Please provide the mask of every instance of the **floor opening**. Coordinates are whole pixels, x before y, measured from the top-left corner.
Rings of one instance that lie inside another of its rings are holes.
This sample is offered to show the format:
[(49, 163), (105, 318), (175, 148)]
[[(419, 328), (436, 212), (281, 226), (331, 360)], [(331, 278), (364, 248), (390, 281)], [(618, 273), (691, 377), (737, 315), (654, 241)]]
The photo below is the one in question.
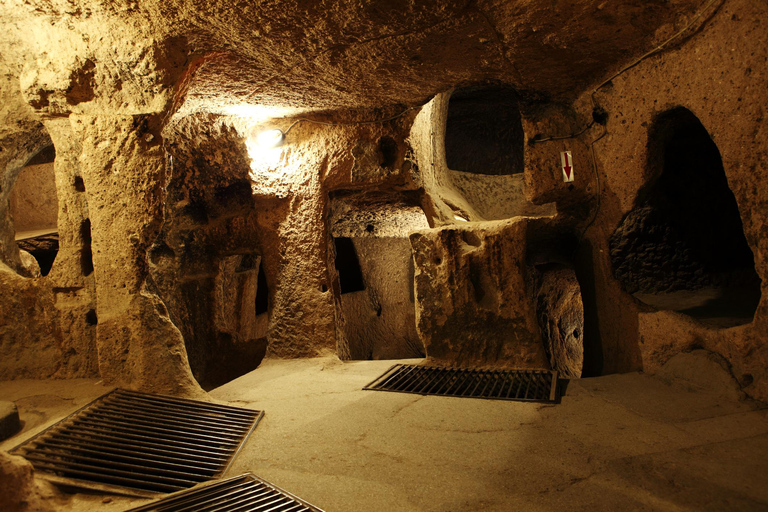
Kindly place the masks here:
[(745, 236), (737, 203), (729, 187), (718, 148), (698, 119), (687, 109), (680, 107), (660, 114), (649, 131), (648, 156), (649, 182), (639, 193), (635, 208), (627, 214), (610, 239), (611, 257), (615, 275), (625, 290), (642, 302), (658, 309), (680, 311), (708, 325), (727, 327), (751, 322), (760, 299), (760, 280), (755, 270), (753, 255)]
[(440, 367), (408, 364), (397, 364), (362, 389), (410, 393), (425, 395), (543, 402), (554, 402), (557, 398), (557, 373), (546, 370), (493, 370)]
[(87, 406), (12, 450), (13, 454), (23, 456), (44, 477), (67, 486), (138, 496), (149, 496), (182, 490), (221, 476), (264, 415), (261, 411), (191, 400), (117, 389), (97, 399)]
[(312, 505), (260, 478), (250, 473), (246, 474), (180, 493), (134, 509), (127, 512), (148, 512), (152, 511), (173, 512), (205, 510), (228, 511), (271, 512), (322, 512), (322, 510)]

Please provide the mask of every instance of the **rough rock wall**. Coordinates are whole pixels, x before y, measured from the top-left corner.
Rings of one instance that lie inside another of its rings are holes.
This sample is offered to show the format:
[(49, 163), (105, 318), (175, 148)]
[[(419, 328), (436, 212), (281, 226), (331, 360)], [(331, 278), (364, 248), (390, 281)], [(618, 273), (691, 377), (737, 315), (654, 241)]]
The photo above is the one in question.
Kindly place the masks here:
[(527, 264), (527, 234), (534, 220), (519, 217), (508, 221), (478, 223), (467, 226), (435, 228), (414, 233), (410, 238), (414, 253), (417, 326), (429, 358), (443, 363), (474, 366), (490, 365), (526, 368), (549, 368), (537, 320), (533, 288)]
[(54, 167), (58, 201), (58, 230), (59, 248), (53, 268), (47, 277), (55, 298), (55, 307), (59, 316), (59, 324), (62, 334), (63, 370), (58, 374), (62, 377), (90, 377), (98, 375), (98, 352), (96, 344), (96, 326), (98, 322), (96, 299), (96, 281), (93, 272), (93, 258), (88, 200), (82, 174), (80, 157), (82, 152), (81, 142), (75, 134), (68, 118), (46, 119), (45, 124), (57, 151)]
[(0, 287), (3, 291), (0, 302), (0, 379), (29, 378), (49, 378), (54, 376), (66, 359), (63, 354), (61, 341), (62, 337), (54, 304), (54, 296), (47, 280), (25, 278), (0, 262)]
[(341, 299), (345, 335), (350, 347), (351, 359), (391, 359), (423, 357), (424, 350), (416, 330), (415, 311), (413, 293), (413, 275), (411, 245), (406, 237), (368, 237), (353, 238), (354, 246), (358, 256), (366, 289), (357, 292), (342, 294)]
[(573, 269), (555, 268), (537, 275), (536, 308), (545, 348), (551, 366), (564, 378), (578, 378), (582, 375), (583, 361), (583, 351), (584, 317), (580, 286)]
[[(762, 399), (768, 398), (768, 340), (765, 335), (768, 312), (766, 292), (768, 284), (767, 189), (763, 184), (768, 166), (768, 134), (764, 122), (768, 77), (765, 64), (768, 59), (766, 41), (768, 5), (747, 0), (727, 0), (701, 30), (681, 45), (650, 58), (616, 78), (596, 94), (596, 100), (608, 113), (607, 133), (595, 145), (600, 181), (600, 212), (587, 236), (581, 255), (582, 271), (594, 278), (594, 294), (585, 306), (588, 334), (598, 340), (603, 372), (626, 371), (643, 368), (651, 371), (681, 350), (702, 347), (725, 356), (748, 393)], [(720, 151), (729, 186), (736, 197), (747, 240), (754, 254), (756, 269), (762, 280), (762, 300), (751, 325), (729, 329), (706, 328), (681, 314), (651, 311), (623, 292), (614, 277), (609, 258), (608, 239), (623, 217), (636, 204), (638, 192), (649, 179), (647, 147), (651, 122), (659, 114), (679, 106), (689, 109), (701, 121)], [(588, 112), (592, 109), (589, 95), (585, 95), (576, 105), (577, 110)], [(587, 144), (600, 136), (602, 128), (596, 127), (581, 139)]]
[(455, 188), (470, 202), (481, 217), (486, 220), (500, 220), (520, 216), (547, 217), (556, 215), (556, 207), (554, 203), (548, 203), (540, 205), (534, 204), (527, 200), (524, 188), (524, 177), (522, 173), (504, 176), (477, 175), (451, 170), (450, 175)]
[(53, 163), (27, 165), (18, 176), (14, 187), (11, 191), (10, 206), (14, 221), (15, 228), (17, 232), (52, 228), (56, 228), (58, 204), (56, 193), (54, 167)]
[(406, 147), (404, 140), (412, 116), (403, 116), (391, 123), (366, 125), (326, 126), (303, 122), (291, 129), (284, 146), (262, 151), (253, 144), (253, 131), (248, 138), (252, 186), (257, 211), (263, 261), (270, 292), (269, 353), (278, 357), (314, 355), (327, 350), (334, 350), (343, 358), (350, 358), (349, 346), (344, 334), (338, 278), (335, 268), (328, 221), (330, 206), (329, 194), (348, 190), (361, 191), (375, 189), (393, 191), (415, 189), (409, 166), (404, 164)]
[(420, 194), (416, 191), (394, 192), (358, 192), (342, 191), (332, 194), (328, 222), (331, 236), (335, 239), (341, 237), (349, 239), (358, 259), (365, 289), (341, 295), (341, 314), (338, 321), (349, 348), (350, 358), (355, 359), (385, 359), (423, 356), (423, 346), (416, 331), (415, 312), (413, 293), (413, 268), (411, 246), (407, 236), (414, 230), (429, 228), (426, 216), (418, 204)]
[(16, 271), (23, 272), (14, 236), (15, 230), (10, 212), (10, 194), (18, 175), (30, 159), (51, 143), (50, 137), (20, 93), (18, 78), (9, 73), (0, 75), (0, 145), (0, 260)]
[(164, 206), (165, 216), (162, 230), (150, 249), (150, 269), (153, 280), (173, 322), (181, 331), (192, 371), (197, 381), (206, 386), (216, 386), (256, 368), (264, 355), (267, 339), (259, 339), (256, 328), (255, 301), (261, 250), (249, 175), (250, 168), (245, 145), (237, 131), (211, 116), (191, 117), (166, 128), (168, 157), (166, 165), (171, 174)]
[[(97, 375), (95, 337), (95, 299), (92, 279), (84, 275), (82, 259), (81, 221), (88, 216), (82, 195), (75, 191), (74, 182), (80, 150), (73, 142), (68, 118), (48, 119), (43, 127), (20, 93), (18, 81), (7, 78), (2, 82), (3, 108), (2, 112), (0, 156), (0, 259), (7, 266), (3, 272), (3, 292), (0, 296), (0, 308), (3, 312), (2, 331), (0, 347), (4, 355), (0, 374), (4, 378), (35, 377), (58, 377), (62, 378), (89, 377)], [(52, 142), (56, 145), (58, 152), (54, 168), (58, 199), (59, 251), (51, 273), (45, 278), (32, 279), (20, 264), (18, 249), (14, 239), (15, 229), (9, 216), (8, 199), (20, 171), (29, 160)]]
[(156, 116), (80, 116), (73, 117), (74, 132), (82, 142), (81, 172), (88, 195), (97, 304), (97, 341), (100, 374), (105, 381), (134, 388), (177, 394), (196, 394), (199, 389), (190, 372), (181, 334), (171, 321), (166, 307), (155, 293), (149, 281), (148, 250), (160, 231), (167, 179), (160, 127), (160, 119)]

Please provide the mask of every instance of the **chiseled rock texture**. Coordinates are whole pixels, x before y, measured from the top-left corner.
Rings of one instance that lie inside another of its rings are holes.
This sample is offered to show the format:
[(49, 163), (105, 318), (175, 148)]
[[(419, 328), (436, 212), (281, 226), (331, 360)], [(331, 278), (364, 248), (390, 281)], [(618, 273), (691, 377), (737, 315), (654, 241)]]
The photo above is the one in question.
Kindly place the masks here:
[(53, 293), (45, 281), (24, 278), (0, 262), (0, 288), (9, 292), (0, 294), (0, 374), (4, 379), (25, 378), (48, 378), (54, 376), (62, 364), (61, 334), (55, 312)]
[[(684, 43), (643, 61), (614, 80), (595, 94), (595, 100), (608, 114), (606, 133), (594, 146), (600, 182), (600, 208), (593, 224), (588, 230), (579, 256), (581, 272), (594, 277), (585, 296), (586, 330), (594, 334), (595, 346), (585, 346), (585, 366), (596, 363), (602, 373), (642, 369), (653, 372), (680, 351), (701, 348), (720, 354), (732, 365), (732, 371), (749, 395), (763, 399), (768, 398), (768, 308), (766, 304), (768, 297), (768, 189), (764, 185), (768, 164), (768, 131), (764, 120), (768, 78), (766, 38), (768, 7), (763, 1), (731, 0), (709, 13), (708, 22)], [(639, 191), (653, 178), (648, 158), (649, 133), (657, 116), (677, 107), (684, 107), (693, 113), (708, 132), (720, 152), (728, 184), (737, 201), (745, 236), (754, 256), (755, 268), (762, 281), (762, 298), (751, 324), (729, 328), (712, 328), (680, 313), (653, 310), (641, 304), (623, 290), (614, 276), (610, 260), (609, 239), (624, 217), (639, 201)], [(591, 111), (592, 99), (589, 93), (576, 102), (576, 109)], [(587, 144), (601, 135), (603, 127), (595, 127), (583, 139)]]
[(56, 510), (55, 502), (56, 492), (50, 484), (35, 479), (34, 470), (31, 464), (21, 457), (11, 455), (5, 452), (0, 452), (0, 509), (7, 512), (47, 512)]
[[(0, 178), (0, 378), (101, 376), (106, 382), (152, 391), (199, 396), (198, 380), (210, 383), (233, 376), (220, 368), (239, 358), (258, 365), (262, 351), (277, 357), (315, 356), (331, 350), (349, 360), (363, 330), (345, 319), (328, 220), (335, 196), (355, 193), (411, 194), (431, 228), (413, 234), (416, 331), (431, 358), (462, 363), (549, 367), (537, 317), (534, 267), (554, 260), (526, 250), (539, 227), (531, 217), (546, 217), (573, 246), (553, 259), (575, 268), (584, 302), (584, 374), (657, 369), (679, 352), (701, 346), (726, 358), (743, 389), (753, 397), (768, 399), (768, 188), (768, 132), (765, 128), (768, 5), (750, 0), (578, 1), (454, 1), (340, 3), (335, 1), (270, 3), (160, 1), (8, 0), (0, 4)], [(649, 129), (659, 114), (682, 105), (699, 119), (719, 148), (764, 292), (752, 323), (728, 329), (705, 326), (689, 317), (640, 305), (613, 277), (609, 239), (654, 176), (647, 166)], [(522, 174), (491, 177), (451, 170), (446, 161), (445, 134), (452, 89), (492, 83), (514, 92), (523, 136)], [(41, 278), (19, 255), (8, 196), (21, 169), (35, 154), (54, 143), (60, 250), (50, 275)], [(289, 131), (284, 146), (263, 152), (255, 147), (256, 133), (269, 127)], [(256, 319), (250, 306), (258, 290), (258, 268), (263, 269), (269, 293), (267, 318)], [(571, 151), (575, 182), (562, 181), (559, 154)], [(641, 61), (637, 59), (679, 33), (665, 49)], [(401, 305), (391, 321), (411, 322)], [(402, 304), (405, 283), (389, 296)], [(356, 233), (370, 223), (362, 215)], [(370, 273), (387, 266), (369, 264)]]
[(82, 141), (81, 170), (88, 195), (94, 270), (96, 285), (98, 323), (96, 333), (100, 373), (106, 381), (131, 387), (175, 394), (194, 394), (198, 387), (190, 371), (181, 333), (169, 318), (167, 309), (155, 292), (149, 278), (148, 249), (159, 233), (163, 217), (167, 178), (158, 119), (152, 116), (77, 116), (73, 128)]
[(472, 366), (499, 366), (517, 368), (549, 368), (537, 320), (531, 278), (526, 266), (527, 232), (531, 227), (529, 219), (522, 217), (510, 220), (424, 230), (411, 235), (415, 266), (415, 292), (418, 330), (429, 358), (441, 363)]
[(580, 285), (573, 269), (557, 268), (543, 271), (537, 278), (536, 307), (544, 345), (551, 365), (563, 378), (579, 378), (582, 372), (583, 357), (584, 316)]

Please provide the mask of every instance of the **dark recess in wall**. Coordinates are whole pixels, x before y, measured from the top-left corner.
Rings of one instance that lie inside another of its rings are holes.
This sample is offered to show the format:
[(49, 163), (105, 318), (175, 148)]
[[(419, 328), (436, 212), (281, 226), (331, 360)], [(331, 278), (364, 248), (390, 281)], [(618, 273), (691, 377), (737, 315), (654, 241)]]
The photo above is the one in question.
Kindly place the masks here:
[(37, 165), (49, 163), (53, 163), (55, 160), (55, 156), (56, 154), (54, 145), (50, 145), (40, 151), (33, 157), (29, 160), (25, 166), (33, 165)]
[(596, 276), (594, 268), (594, 251), (589, 241), (585, 239), (578, 249), (575, 268), (576, 276), (580, 286), (584, 311), (584, 330), (582, 334), (583, 346), (583, 357), (582, 378), (599, 376), (603, 374), (604, 364), (604, 355), (603, 344), (600, 329), (600, 319), (598, 315)]
[(260, 264), (257, 280), (257, 291), (255, 301), (255, 312), (257, 316), (268, 312), (268, 302), (269, 294), (267, 282), (263, 264)]
[(497, 86), (490, 87), (469, 87), (458, 89), (452, 94), (449, 102), (445, 142), (447, 166), (452, 170), (491, 175), (507, 175), (521, 173), (524, 168), (524, 135), (516, 91), (510, 88)]
[(84, 276), (90, 275), (94, 271), (92, 254), (91, 223), (89, 219), (85, 219), (81, 222), (80, 231), (80, 236), (82, 243), (82, 247), (80, 255), (81, 270)]
[[(627, 214), (610, 239), (611, 259), (615, 275), (625, 290), (645, 302), (660, 309), (685, 310), (694, 317), (721, 316), (735, 316), (752, 317), (760, 299), (760, 280), (755, 270), (753, 255), (745, 237), (737, 203), (729, 187), (718, 148), (696, 116), (685, 108), (679, 107), (657, 116), (649, 132), (648, 155), (649, 182), (639, 193), (635, 208)], [(649, 296), (683, 291), (692, 292), (709, 288), (710, 294), (719, 293), (723, 301), (677, 304), (674, 300), (661, 303)]]
[(58, 234), (54, 233), (17, 241), (18, 248), (29, 252), (36, 260), (40, 268), (41, 276), (46, 276), (50, 271), (57, 255), (59, 247)]
[(339, 282), (342, 294), (365, 290), (365, 286), (359, 261), (354, 246), (352, 239), (347, 237), (339, 237), (334, 239), (336, 253), (335, 266), (339, 275)]

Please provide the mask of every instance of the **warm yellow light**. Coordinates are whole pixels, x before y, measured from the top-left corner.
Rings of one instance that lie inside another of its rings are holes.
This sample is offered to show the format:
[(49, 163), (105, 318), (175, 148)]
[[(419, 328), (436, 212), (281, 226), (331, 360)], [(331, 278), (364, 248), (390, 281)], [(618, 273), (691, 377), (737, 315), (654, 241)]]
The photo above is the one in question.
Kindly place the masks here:
[(269, 130), (259, 133), (256, 138), (256, 142), (260, 147), (265, 148), (274, 148), (280, 145), (283, 141), (285, 136), (283, 132), (279, 129), (272, 129), (274, 130)]
[(465, 218), (458, 215), (454, 215), (454, 219), (463, 222), (467, 222), (469, 221)]

